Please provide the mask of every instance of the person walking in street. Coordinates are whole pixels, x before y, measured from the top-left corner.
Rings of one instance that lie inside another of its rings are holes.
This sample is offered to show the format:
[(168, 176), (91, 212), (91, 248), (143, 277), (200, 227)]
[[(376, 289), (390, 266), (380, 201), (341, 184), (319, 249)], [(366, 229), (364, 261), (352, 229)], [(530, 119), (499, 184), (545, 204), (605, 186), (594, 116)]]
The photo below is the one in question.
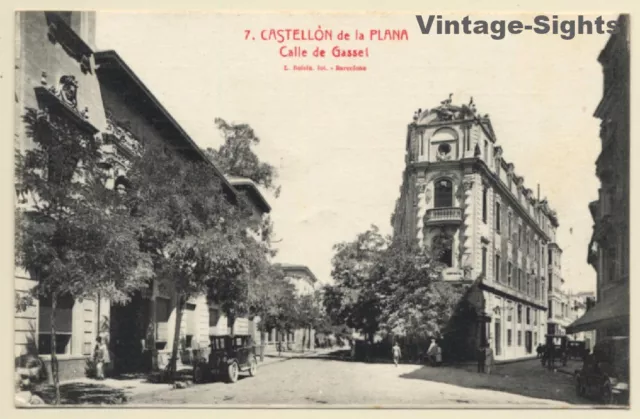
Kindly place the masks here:
[(401, 357), (401, 350), (399, 345), (397, 341), (396, 341), (392, 349), (393, 361), (396, 367), (398, 367), (398, 364)]
[(105, 379), (104, 373), (105, 363), (108, 363), (109, 355), (108, 349), (104, 343), (101, 336), (96, 337), (96, 344), (94, 352), (94, 360), (96, 368), (96, 379), (101, 380)]
[(485, 346), (485, 372), (490, 375), (494, 364), (494, 355), (492, 347), (491, 349), (490, 341), (488, 341)]
[(431, 339), (431, 342), (429, 347), (427, 351), (427, 355), (429, 363), (431, 366), (435, 366), (436, 362), (437, 349), (437, 345), (435, 339)]
[(436, 366), (440, 366), (442, 363), (442, 350), (440, 346), (436, 343), (436, 356), (435, 354), (436, 360)]

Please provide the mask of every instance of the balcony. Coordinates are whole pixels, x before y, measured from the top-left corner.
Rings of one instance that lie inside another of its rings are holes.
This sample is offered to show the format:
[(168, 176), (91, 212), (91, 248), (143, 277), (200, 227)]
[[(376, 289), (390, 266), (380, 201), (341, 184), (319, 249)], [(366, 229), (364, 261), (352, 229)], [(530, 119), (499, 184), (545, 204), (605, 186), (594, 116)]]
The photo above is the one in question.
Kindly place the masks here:
[(435, 208), (427, 210), (425, 218), (426, 225), (443, 224), (460, 224), (462, 221), (462, 208), (445, 207), (443, 208)]

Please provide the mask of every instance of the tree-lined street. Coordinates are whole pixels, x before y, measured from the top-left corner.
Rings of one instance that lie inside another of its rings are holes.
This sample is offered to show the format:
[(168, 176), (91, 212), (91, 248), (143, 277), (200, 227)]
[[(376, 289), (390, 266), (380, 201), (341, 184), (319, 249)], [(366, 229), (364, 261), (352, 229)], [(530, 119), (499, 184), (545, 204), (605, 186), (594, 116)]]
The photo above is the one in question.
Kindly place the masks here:
[(541, 368), (538, 360), (526, 361), (498, 366), (493, 375), (477, 374), (472, 366), (430, 368), (412, 364), (400, 364), (396, 369), (391, 362), (371, 364), (334, 359), (321, 355), (313, 357), (294, 359), (265, 366), (259, 370), (257, 377), (244, 377), (232, 385), (220, 382), (198, 385), (182, 390), (168, 390), (138, 395), (131, 398), (129, 405), (155, 404), (228, 405), (322, 405), (399, 406), (404, 407), (467, 404), (501, 406), (546, 406), (553, 407), (590, 403), (576, 396), (571, 376), (558, 372), (554, 373)]

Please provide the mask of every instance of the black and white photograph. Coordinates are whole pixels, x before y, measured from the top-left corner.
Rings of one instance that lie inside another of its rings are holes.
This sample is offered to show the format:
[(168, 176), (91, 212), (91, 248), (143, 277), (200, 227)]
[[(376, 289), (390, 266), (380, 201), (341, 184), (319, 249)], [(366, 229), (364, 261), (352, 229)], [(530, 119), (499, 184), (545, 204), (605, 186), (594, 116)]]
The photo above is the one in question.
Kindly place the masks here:
[(14, 406), (19, 407), (183, 408), (622, 409), (630, 409), (630, 28), (633, 14), (618, 10), (554, 13), (542, 7), (536, 12), (431, 11), (426, 4), (412, 12), (282, 11), (182, 10), (177, 2), (171, 10), (15, 10), (13, 14), (13, 173), (13, 283)]

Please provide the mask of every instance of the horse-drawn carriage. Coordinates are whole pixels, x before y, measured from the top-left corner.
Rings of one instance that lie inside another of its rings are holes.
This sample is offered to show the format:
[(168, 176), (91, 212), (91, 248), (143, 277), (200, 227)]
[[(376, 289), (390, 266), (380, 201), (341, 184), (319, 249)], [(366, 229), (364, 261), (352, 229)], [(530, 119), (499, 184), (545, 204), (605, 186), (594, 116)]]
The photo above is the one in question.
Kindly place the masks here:
[(568, 349), (568, 337), (564, 335), (546, 335), (546, 341), (541, 361), (542, 366), (546, 366), (550, 369), (554, 369), (559, 361), (563, 367), (567, 365), (569, 352)]

